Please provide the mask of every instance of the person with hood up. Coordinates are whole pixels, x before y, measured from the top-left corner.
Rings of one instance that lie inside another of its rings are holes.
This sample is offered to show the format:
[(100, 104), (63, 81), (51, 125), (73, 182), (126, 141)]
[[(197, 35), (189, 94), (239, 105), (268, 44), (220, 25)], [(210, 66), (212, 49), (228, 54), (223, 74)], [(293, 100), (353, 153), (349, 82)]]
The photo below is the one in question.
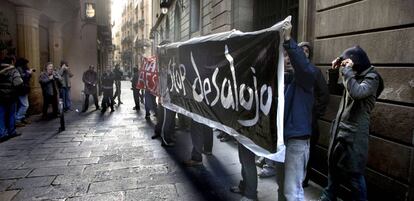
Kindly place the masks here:
[(338, 85), (337, 79), (341, 77), (341, 86), (343, 93), (336, 118), (332, 123), (330, 143), (328, 153), (328, 185), (322, 193), (320, 200), (325, 201), (333, 201), (337, 200), (337, 193), (341, 184), (348, 184), (352, 193), (352, 200), (356, 200), (360, 201), (367, 200), (367, 191), (364, 174), (367, 161), (369, 137), (370, 115), (377, 99), (380, 95), (384, 87), (382, 78), (371, 64), (367, 55), (361, 47), (356, 46), (345, 50), (341, 56), (335, 59), (332, 63), (332, 68), (329, 72), (329, 81), (330, 85)]

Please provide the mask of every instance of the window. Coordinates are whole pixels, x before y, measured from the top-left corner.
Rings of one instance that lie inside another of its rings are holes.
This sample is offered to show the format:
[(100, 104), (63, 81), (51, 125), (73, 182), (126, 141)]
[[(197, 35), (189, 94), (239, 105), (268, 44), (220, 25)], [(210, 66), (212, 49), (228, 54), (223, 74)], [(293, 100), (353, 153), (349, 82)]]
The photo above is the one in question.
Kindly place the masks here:
[(199, 31), (200, 23), (200, 0), (191, 0), (190, 15), (190, 32), (193, 33)]

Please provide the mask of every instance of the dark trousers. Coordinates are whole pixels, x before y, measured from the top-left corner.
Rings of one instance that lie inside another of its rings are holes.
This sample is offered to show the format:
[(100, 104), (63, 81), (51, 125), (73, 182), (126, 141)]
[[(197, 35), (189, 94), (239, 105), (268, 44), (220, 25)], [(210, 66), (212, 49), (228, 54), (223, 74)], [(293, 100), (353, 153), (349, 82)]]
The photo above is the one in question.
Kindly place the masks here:
[(328, 174), (328, 186), (323, 190), (321, 200), (324, 201), (337, 201), (337, 193), (339, 190), (341, 183), (349, 186), (351, 191), (352, 201), (367, 201), (367, 190), (364, 175), (359, 173), (348, 173), (341, 169), (334, 167), (329, 167)]
[(140, 97), (139, 90), (137, 89), (133, 89), (133, 94), (135, 106), (136, 110), (140, 110), (140, 104), (139, 106), (140, 102)]
[(119, 81), (115, 81), (115, 85), (116, 89), (115, 91), (115, 95), (113, 95), (113, 100), (115, 100), (115, 98), (118, 98), (118, 104), (120, 104), (121, 100), (121, 82)]
[(202, 161), (202, 153), (203, 151), (207, 152), (211, 152), (212, 151), (213, 141), (213, 133), (211, 128), (203, 124), (193, 121), (191, 123), (191, 138), (193, 146), (192, 152), (191, 155), (191, 159), (195, 161)]
[(102, 107), (102, 111), (104, 111), (108, 108), (106, 107), (111, 107), (111, 110), (114, 110), (114, 105), (113, 90), (104, 89), (103, 92), (103, 96), (101, 105)]
[(58, 99), (57, 94), (53, 95), (48, 95), (44, 94), (43, 97), (43, 116), (47, 116), (47, 113), (49, 105), (52, 104), (53, 114), (56, 115), (59, 113), (58, 110)]
[(314, 116), (312, 123), (312, 134), (310, 140), (310, 149), (309, 160), (307, 166), (307, 172), (304, 181), (304, 183), (308, 183), (309, 179), (310, 172), (313, 166), (315, 159), (316, 146), (318, 142), (320, 134), (319, 132), (318, 119), (315, 117)]
[[(88, 110), (89, 104), (89, 98), (90, 94), (85, 94), (85, 98), (83, 111), (84, 111)], [(94, 103), (97, 110), (99, 107), (97, 94), (92, 94), (94, 101)]]
[(146, 112), (146, 116), (149, 116), (150, 115), (150, 111), (153, 110), (155, 113), (156, 111), (156, 97), (149, 92), (150, 91), (145, 91), (144, 100), (145, 98), (145, 104), (144, 104)]
[(159, 106), (157, 114), (157, 119), (159, 120), (156, 125), (155, 128), (155, 132), (156, 134), (161, 136), (162, 139), (164, 144), (167, 144), (173, 141), (172, 139), (174, 134), (175, 124), (175, 119), (176, 113), (162, 106)]
[(241, 169), (242, 179), (239, 184), (239, 189), (243, 192), (244, 196), (250, 199), (257, 199), (257, 185), (258, 187), (257, 171), (255, 161), (255, 154), (248, 149), (243, 145), (239, 142), (238, 147), (239, 158), (241, 165)]

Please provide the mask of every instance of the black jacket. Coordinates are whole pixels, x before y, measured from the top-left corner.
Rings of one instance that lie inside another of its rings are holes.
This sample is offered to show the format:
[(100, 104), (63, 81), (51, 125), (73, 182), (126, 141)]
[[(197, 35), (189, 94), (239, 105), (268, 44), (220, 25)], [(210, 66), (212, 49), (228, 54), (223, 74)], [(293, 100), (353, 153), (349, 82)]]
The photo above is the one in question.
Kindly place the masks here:
[(23, 86), (23, 81), (18, 71), (14, 66), (8, 65), (2, 65), (0, 68), (0, 103), (8, 103), (12, 102), (16, 100), (18, 96), (18, 91), (21, 90), (22, 84)]

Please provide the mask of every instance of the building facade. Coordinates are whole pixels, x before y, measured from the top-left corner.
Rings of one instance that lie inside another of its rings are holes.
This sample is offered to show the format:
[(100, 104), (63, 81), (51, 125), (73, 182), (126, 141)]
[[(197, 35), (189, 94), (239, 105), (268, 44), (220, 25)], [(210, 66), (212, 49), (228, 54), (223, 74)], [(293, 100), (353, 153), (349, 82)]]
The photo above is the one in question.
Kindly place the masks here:
[[(292, 15), (293, 32), (294, 38), (298, 41), (310, 41), (314, 48), (313, 62), (324, 72), (329, 68), (333, 59), (340, 55), (343, 50), (357, 44), (365, 49), (371, 60), (383, 77), (385, 84), (385, 89), (378, 101), (372, 115), (370, 132), (369, 155), (366, 174), (369, 196), (369, 200), (407, 200), (414, 201), (414, 71), (414, 16), (414, 2), (410, 0), (366, 0), (362, 1), (344, 0), (310, 0), (306, 1), (292, 0), (153, 0), (152, 10), (153, 16), (151, 34), (153, 41), (152, 51), (155, 53), (157, 45), (164, 41), (184, 41), (194, 37), (236, 29), (243, 31), (251, 31), (266, 28), (283, 19), (287, 16)], [(318, 160), (310, 172), (311, 178), (322, 186), (326, 186), (327, 176), (327, 149), (330, 136), (329, 132), (330, 122), (334, 119), (338, 109), (340, 96), (332, 94), (327, 113), (319, 122), (321, 136), (317, 146)], [(160, 7), (161, 2), (168, 7), (167, 13), (162, 13)], [(344, 188), (344, 197), (348, 193)]]
[[(30, 106), (30, 110), (35, 113), (40, 112), (42, 103), (42, 95), (40, 86), (38, 81), (39, 73), (44, 69), (44, 65), (48, 62), (52, 62), (55, 67), (59, 67), (61, 59), (67, 61), (74, 74), (72, 79), (73, 83), (82, 83), (82, 73), (91, 65), (97, 66), (99, 73), (104, 66), (108, 65), (108, 56), (111, 51), (110, 9), (109, 8), (110, 4), (109, 0), (75, 0), (71, 1), (59, 0), (52, 1), (42, 0), (0, 0), (0, 6), (1, 45), (1, 50), (2, 54), (10, 53), (14, 54), (18, 57), (23, 57), (29, 60), (29, 67), (36, 69), (36, 73), (32, 76), (31, 83), (31, 92), (29, 98)], [(72, 94), (73, 100), (80, 100), (83, 88), (83, 84), (72, 84)], [(88, 10), (90, 18), (85, 15)]]
[(151, 26), (151, 8), (152, 4), (150, 0), (127, 0), (122, 13), (122, 18), (120, 26), (114, 28), (114, 32), (119, 33), (121, 39), (119, 46), (119, 54), (121, 55), (121, 59), (120, 63), (123, 70), (127, 72), (131, 72), (133, 67), (139, 67), (143, 56), (151, 56), (151, 42), (149, 38), (149, 33)]

